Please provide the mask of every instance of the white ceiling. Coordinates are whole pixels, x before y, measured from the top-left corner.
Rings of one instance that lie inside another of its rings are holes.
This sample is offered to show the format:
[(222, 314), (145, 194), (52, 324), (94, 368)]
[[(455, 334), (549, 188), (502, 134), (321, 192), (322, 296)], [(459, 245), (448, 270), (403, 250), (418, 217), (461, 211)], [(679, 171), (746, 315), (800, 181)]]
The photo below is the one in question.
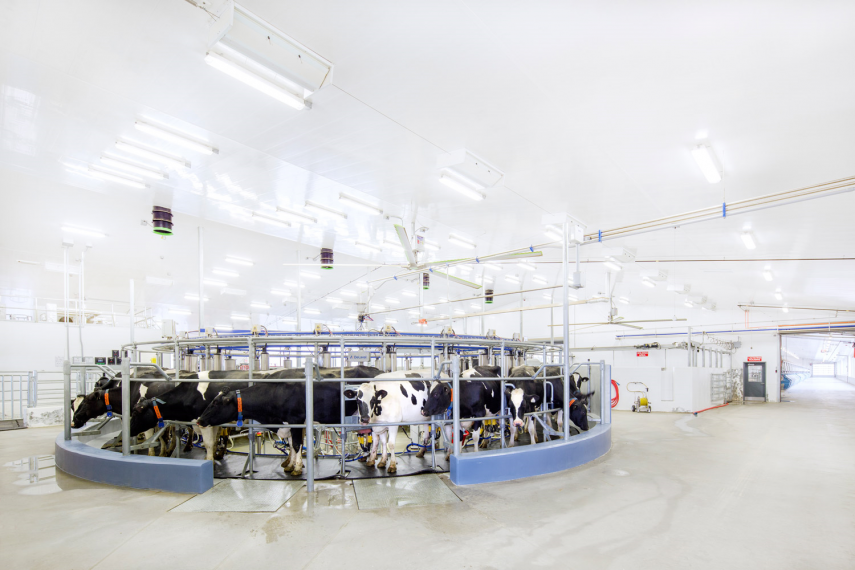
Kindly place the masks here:
[[(469, 254), (446, 240), (452, 230), (478, 243), (478, 255), (543, 242), (541, 215), (564, 210), (587, 222), (589, 230), (603, 229), (853, 175), (855, 78), (850, 69), (855, 40), (850, 31), (855, 4), (843, 2), (626, 3), (487, 2), (375, 3), (245, 1), (251, 10), (335, 64), (333, 81), (314, 95), (312, 111), (295, 111), (203, 64), (210, 16), (183, 0), (0, 2), (0, 187), (12, 219), (0, 229), (4, 287), (39, 295), (56, 294), (33, 271), (14, 264), (20, 253), (57, 258), (62, 222), (94, 227), (110, 234), (108, 246), (123, 260), (86, 287), (95, 294), (112, 279), (119, 299), (131, 267), (122, 256), (138, 256), (149, 274), (156, 270), (177, 275), (174, 291), (146, 290), (146, 303), (181, 304), (195, 277), (195, 225), (207, 226), (208, 249), (227, 250), (276, 266), (234, 286), (263, 293), (288, 276), (282, 261), (296, 256), (296, 245), (334, 247), (339, 261), (401, 261), (400, 253), (369, 254), (353, 245), (355, 240), (384, 241), (396, 220), (351, 211), (348, 221), (279, 229), (240, 216), (210, 194), (259, 211), (279, 206), (301, 207), (307, 198), (338, 207), (337, 194), (345, 191), (381, 206), (386, 213), (428, 228), (427, 236), (443, 245), (439, 259)], [(625, 239), (643, 260), (838, 257), (849, 255), (855, 235), (850, 219), (855, 197), (848, 195)], [(693, 292), (732, 308), (739, 302), (776, 303), (771, 294), (780, 287), (791, 305), (852, 306), (855, 261), (732, 262), (667, 264), (670, 280), (691, 282)], [(193, 166), (146, 190), (129, 189), (73, 172), (114, 151), (116, 137), (154, 143), (133, 128), (138, 118), (162, 123), (209, 141), (221, 151), (211, 157), (183, 151)], [(500, 168), (506, 176), (484, 202), (474, 202), (437, 183), (436, 158), (464, 147)], [(706, 131), (725, 172), (721, 184), (708, 185), (688, 153), (698, 131)], [(641, 287), (638, 275), (652, 264), (637, 263), (615, 290), (639, 303), (673, 305), (673, 294)], [(139, 225), (155, 203), (174, 207), (179, 233), (166, 243)], [(737, 234), (748, 227), (757, 235), (758, 249), (746, 252)], [(603, 280), (600, 265), (587, 265), (590, 297)], [(330, 277), (317, 286), (318, 297), (342, 285)], [(559, 266), (543, 264), (539, 270), (555, 284)], [(597, 245), (583, 248), (583, 259), (603, 255)], [(776, 273), (771, 285), (760, 276), (766, 264)]]

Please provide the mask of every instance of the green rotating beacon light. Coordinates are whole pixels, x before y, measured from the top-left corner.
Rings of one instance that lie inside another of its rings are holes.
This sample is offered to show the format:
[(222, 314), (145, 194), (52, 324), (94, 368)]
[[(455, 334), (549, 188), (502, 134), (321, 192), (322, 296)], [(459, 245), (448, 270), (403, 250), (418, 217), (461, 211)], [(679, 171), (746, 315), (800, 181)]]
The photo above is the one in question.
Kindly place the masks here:
[(154, 233), (163, 236), (169, 236), (173, 234), (173, 226), (171, 209), (154, 205), (152, 212), (152, 224)]

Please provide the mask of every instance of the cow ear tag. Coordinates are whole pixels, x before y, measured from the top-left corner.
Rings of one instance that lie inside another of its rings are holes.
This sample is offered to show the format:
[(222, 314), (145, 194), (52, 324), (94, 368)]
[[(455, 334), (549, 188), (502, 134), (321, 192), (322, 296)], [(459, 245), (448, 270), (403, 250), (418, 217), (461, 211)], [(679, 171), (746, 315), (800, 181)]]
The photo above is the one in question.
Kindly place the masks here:
[(236, 424), (239, 427), (243, 427), (242, 400), (240, 390), (236, 391), (237, 402), (238, 414), (238, 418)]
[(108, 419), (113, 417), (112, 407), (109, 402), (109, 392), (105, 390), (104, 394), (104, 398), (107, 411), (107, 415)]

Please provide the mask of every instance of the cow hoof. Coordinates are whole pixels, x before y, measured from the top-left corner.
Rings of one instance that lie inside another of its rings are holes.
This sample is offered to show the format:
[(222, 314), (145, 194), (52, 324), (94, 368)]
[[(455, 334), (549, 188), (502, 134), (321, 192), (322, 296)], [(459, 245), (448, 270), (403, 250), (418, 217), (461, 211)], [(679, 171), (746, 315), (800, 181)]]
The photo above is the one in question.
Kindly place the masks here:
[(387, 473), (393, 474), (396, 473), (397, 469), (396, 464), (390, 464), (389, 469), (388, 467)]
[(367, 461), (366, 464), (367, 467), (374, 467), (375, 465), (375, 461), (371, 460), (369, 461)]
[(386, 462), (380, 461), (382, 462), (377, 463), (377, 468), (383, 469), (386, 468)]
[(416, 455), (417, 458), (423, 458), (425, 455), (426, 448), (421, 448)]
[(362, 456), (358, 458), (358, 462), (362, 462), (363, 463), (367, 462), (367, 457), (363, 456)]
[(290, 461), (291, 460), (286, 459), (280, 464), (280, 468), (281, 467), (287, 471), (288, 470), (291, 468)]
[(302, 469), (300, 470), (296, 470), (296, 469), (291, 471), (291, 475), (295, 477), (298, 477), (302, 475)]

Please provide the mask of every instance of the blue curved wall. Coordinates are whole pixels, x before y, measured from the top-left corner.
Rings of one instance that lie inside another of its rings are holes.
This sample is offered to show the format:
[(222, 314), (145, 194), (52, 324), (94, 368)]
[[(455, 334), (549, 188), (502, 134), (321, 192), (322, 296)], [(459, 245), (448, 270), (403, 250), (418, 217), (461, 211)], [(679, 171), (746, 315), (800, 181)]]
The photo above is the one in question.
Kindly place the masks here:
[(611, 424), (597, 425), (582, 435), (572, 436), (566, 443), (564, 440), (531, 445), (518, 446), (501, 450), (493, 450), (462, 454), (458, 458), (452, 455), (450, 459), (450, 478), (455, 485), (465, 485), (513, 480), (556, 472), (576, 467), (594, 460), (608, 452), (611, 444)]

